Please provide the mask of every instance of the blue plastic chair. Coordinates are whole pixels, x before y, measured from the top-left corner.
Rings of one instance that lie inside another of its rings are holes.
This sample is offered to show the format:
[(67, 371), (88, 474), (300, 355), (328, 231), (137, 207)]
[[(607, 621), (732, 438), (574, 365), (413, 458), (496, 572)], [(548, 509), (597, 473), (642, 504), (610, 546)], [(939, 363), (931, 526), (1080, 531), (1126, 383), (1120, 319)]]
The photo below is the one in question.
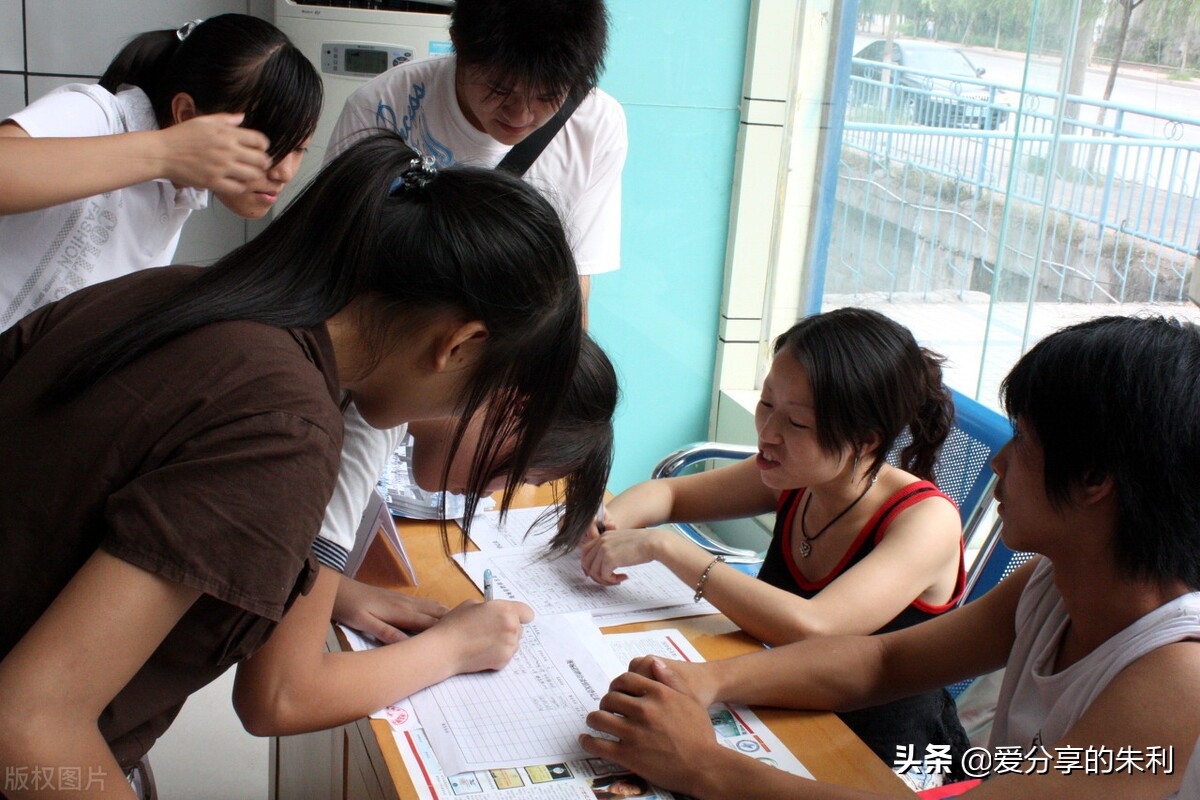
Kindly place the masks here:
[[(968, 572), (966, 584), (960, 605), (972, 602), (981, 597), (1031, 559), (1035, 554), (1022, 551), (1014, 551), (1007, 547), (1001, 538), (1002, 521), (997, 520), (990, 531), (972, 565)], [(958, 682), (946, 687), (952, 697), (956, 699), (974, 682), (973, 678)]]
[[(934, 483), (959, 506), (966, 542), (971, 540), (991, 500), (995, 477), (989, 466), (991, 458), (1012, 437), (1011, 425), (1005, 417), (958, 392), (951, 390), (956, 414), (955, 424), (939, 452), (934, 469)], [(651, 479), (677, 476), (685, 469), (697, 463), (718, 460), (737, 460), (756, 454), (756, 447), (708, 442), (701, 442), (688, 445), (668, 455), (652, 470)], [(711, 537), (689, 523), (674, 523), (674, 527), (685, 537), (713, 553), (725, 556), (726, 560), (749, 574), (756, 574), (763, 556), (753, 551), (732, 547)], [(888, 456), (890, 462), (897, 464), (901, 450), (912, 440), (906, 432), (901, 435)]]
[[(657, 464), (651, 474), (651, 480), (677, 476), (686, 469), (698, 463), (722, 460), (741, 460), (757, 453), (757, 448), (752, 446), (725, 444), (714, 442), (698, 442), (686, 446), (669, 454)], [(723, 555), (727, 563), (752, 576), (756, 576), (763, 559), (762, 555), (755, 551), (731, 546), (711, 537), (690, 523), (680, 522), (671, 524), (681, 535), (715, 555)]]

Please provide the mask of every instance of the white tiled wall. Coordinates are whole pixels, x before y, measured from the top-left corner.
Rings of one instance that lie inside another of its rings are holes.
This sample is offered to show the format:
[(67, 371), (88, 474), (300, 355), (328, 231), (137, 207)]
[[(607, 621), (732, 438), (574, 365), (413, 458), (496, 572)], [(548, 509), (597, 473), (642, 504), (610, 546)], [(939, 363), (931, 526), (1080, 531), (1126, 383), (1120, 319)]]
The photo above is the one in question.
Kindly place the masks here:
[[(147, 30), (178, 27), (187, 21), (227, 12), (252, 13), (269, 19), (272, 6), (265, 0), (88, 0), (0, 0), (0, 119), (56, 87), (70, 82), (95, 82), (121, 46), (138, 33)], [(247, 224), (215, 202), (207, 210), (194, 213), (184, 228), (176, 262), (208, 264), (247, 239)]]
[(25, 85), (23, 75), (0, 73), (0, 119), (20, 109), (25, 105), (24, 100)]
[(30, 72), (99, 75), (119, 48), (136, 34), (146, 30), (178, 27), (189, 20), (231, 11), (247, 13), (247, 0), (91, 0), (83, 4), (77, 0), (26, 0), (26, 36)]
[(71, 83), (94, 83), (98, 76), (86, 76), (50, 75), (29, 74), (26, 80), (28, 96), (31, 101), (48, 93), (52, 90), (60, 86)]
[(0, 0), (0, 118), (22, 107), (25, 103), (25, 86), (24, 82), (25, 54), (23, 40), (22, 5), (21, 0)]
[(22, 5), (21, 0), (0, 0), (0, 71), (22, 72), (25, 67), (22, 28)]

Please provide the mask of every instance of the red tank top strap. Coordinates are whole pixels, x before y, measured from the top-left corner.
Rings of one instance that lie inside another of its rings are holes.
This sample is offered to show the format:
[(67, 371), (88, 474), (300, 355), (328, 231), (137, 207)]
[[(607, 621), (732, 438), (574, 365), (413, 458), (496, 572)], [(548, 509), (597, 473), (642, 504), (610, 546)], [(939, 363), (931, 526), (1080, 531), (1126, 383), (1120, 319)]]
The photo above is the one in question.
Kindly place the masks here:
[(899, 513), (916, 504), (933, 497), (942, 497), (957, 509), (957, 506), (952, 499), (943, 493), (931, 481), (919, 480), (902, 487), (886, 500), (868, 523), (866, 527), (872, 531), (872, 537), (876, 545), (884, 537), (891, 523)]
[[(873, 534), (876, 545), (883, 538), (895, 517), (902, 511), (920, 502), (935, 497), (943, 498), (957, 509), (957, 504), (929, 481), (920, 480), (902, 487), (883, 505), (872, 524), (876, 526)], [(954, 607), (959, 601), (965, 589), (966, 576), (964, 544), (960, 536), (960, 548), (958, 571), (954, 591), (946, 603), (937, 605), (929, 604), (917, 599), (910, 605), (915, 608), (931, 614), (940, 614)]]

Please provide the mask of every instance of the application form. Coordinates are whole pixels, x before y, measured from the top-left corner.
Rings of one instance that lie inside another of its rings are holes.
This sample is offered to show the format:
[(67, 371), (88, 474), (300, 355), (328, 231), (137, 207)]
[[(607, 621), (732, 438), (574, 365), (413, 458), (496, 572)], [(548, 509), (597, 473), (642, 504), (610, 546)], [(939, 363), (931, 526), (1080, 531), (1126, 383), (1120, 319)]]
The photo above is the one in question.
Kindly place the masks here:
[(576, 739), (586, 727), (585, 718), (598, 704), (613, 677), (623, 671), (587, 614), (541, 617), (526, 625), (519, 650), (503, 670), (457, 675), (412, 696), (411, 702), (434, 752), (447, 774), (504, 767), (527, 766), (588, 757)]

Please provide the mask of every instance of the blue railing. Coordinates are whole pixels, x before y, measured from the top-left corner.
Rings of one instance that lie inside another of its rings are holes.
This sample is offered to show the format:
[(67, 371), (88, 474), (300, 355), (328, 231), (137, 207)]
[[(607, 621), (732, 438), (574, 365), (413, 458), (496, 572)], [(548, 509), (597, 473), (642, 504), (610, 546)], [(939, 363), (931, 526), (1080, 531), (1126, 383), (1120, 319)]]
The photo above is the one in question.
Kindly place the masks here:
[(838, 212), (825, 289), (833, 293), (901, 292), (920, 295), (977, 290), (1008, 298), (1066, 301), (1179, 302), (1185, 299), (1188, 273), (1200, 255), (1200, 120), (1071, 96), (1060, 109), (1056, 93), (1005, 86), (969, 77), (948, 78), (927, 72), (854, 59), (839, 174)]

